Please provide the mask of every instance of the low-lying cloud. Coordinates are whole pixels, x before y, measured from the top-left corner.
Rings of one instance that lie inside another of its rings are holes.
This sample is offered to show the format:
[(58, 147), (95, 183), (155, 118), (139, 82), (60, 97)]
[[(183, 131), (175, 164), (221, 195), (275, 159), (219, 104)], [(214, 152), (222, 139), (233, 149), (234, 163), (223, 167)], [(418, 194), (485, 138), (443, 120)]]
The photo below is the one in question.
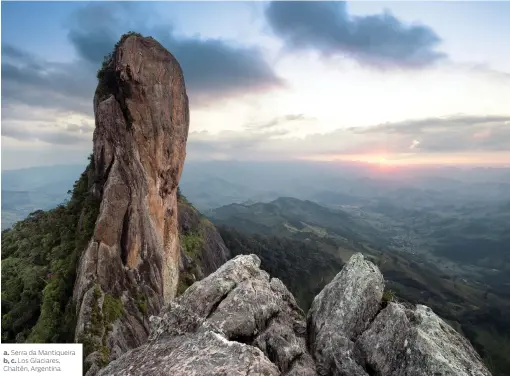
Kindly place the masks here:
[(18, 124), (12, 124), (8, 122), (4, 122), (2, 125), (2, 136), (8, 137), (20, 141), (35, 141), (50, 144), (66, 146), (71, 145), (78, 145), (82, 146), (90, 144), (92, 138), (91, 129), (87, 126), (82, 125), (70, 124), (64, 127), (49, 127), (44, 125), (29, 127), (31, 128)]
[(504, 123), (510, 120), (510, 116), (493, 116), (487, 117), (465, 116), (454, 116), (449, 118), (413, 120), (378, 125), (370, 127), (341, 129), (323, 134), (313, 134), (300, 138), (291, 137), (288, 133), (285, 137), (269, 132), (244, 131), (213, 134), (206, 132), (190, 134), (188, 146), (190, 158), (208, 153), (212, 155), (218, 153), (227, 154), (233, 159), (275, 160), (301, 158), (312, 158), (324, 156), (380, 155), (384, 154), (388, 156), (411, 153), (423, 155), (438, 153), (461, 153), (505, 152), (510, 150), (510, 127)]
[(307, 116), (303, 114), (290, 114), (283, 116), (274, 118), (267, 121), (257, 122), (253, 122), (246, 125), (245, 128), (249, 130), (263, 130), (276, 128), (276, 127), (294, 122), (315, 121), (316, 118)]

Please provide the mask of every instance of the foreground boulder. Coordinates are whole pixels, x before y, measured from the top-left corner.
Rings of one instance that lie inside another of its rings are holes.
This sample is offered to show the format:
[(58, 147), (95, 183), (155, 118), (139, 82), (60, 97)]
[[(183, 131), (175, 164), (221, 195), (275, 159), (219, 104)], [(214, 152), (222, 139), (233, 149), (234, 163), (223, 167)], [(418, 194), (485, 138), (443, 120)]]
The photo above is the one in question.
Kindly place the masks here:
[(149, 333), (148, 316), (159, 312), (163, 306), (173, 299), (177, 290), (180, 256), (176, 193), (185, 158), (189, 121), (188, 103), (182, 70), (176, 59), (156, 40), (131, 33), (123, 37), (98, 73), (99, 80), (94, 99), (95, 129), (93, 137), (92, 184), (90, 189), (101, 203), (93, 234), (79, 262), (73, 296), (77, 309), (76, 341), (84, 343), (88, 375), (93, 375), (100, 367), (129, 349), (137, 347), (145, 342)]
[(354, 342), (368, 327), (379, 310), (384, 289), (384, 281), (383, 277), (375, 265), (364, 260), (362, 254), (355, 254), (333, 280), (316, 297), (313, 302), (308, 315), (308, 332), (310, 348), (317, 362), (319, 374), (330, 375), (365, 375), (364, 371), (354, 360), (352, 354)]
[(401, 376), (412, 375), (474, 376), (481, 376), (490, 375), (479, 356), (468, 341), (442, 320), (428, 307), (421, 305), (414, 307), (406, 307), (402, 304), (390, 303), (387, 307), (381, 311), (367, 331), (363, 333), (356, 343), (356, 350), (361, 363), (377, 374)]
[(259, 268), (260, 260), (256, 255), (236, 257), (225, 264), (213, 274), (194, 284), (181, 296), (175, 300), (157, 317), (151, 318), (151, 333), (148, 343), (140, 348), (127, 353), (102, 370), (99, 375), (242, 375), (315, 375), (314, 364), (306, 349), (306, 334), (304, 314), (298, 307), (293, 297), (280, 280), (273, 278)]
[(479, 356), (468, 341), (447, 324), (428, 307), (422, 305), (414, 306), (390, 302), (383, 308), (385, 304), (381, 301), (384, 289), (384, 279), (378, 268), (359, 253), (353, 256), (338, 275), (315, 298), (308, 315), (308, 329), (309, 347), (317, 364), (318, 375), (353, 376), (367, 376), (371, 375), (388, 376), (427, 376), (431, 375), (452, 376), (483, 376), (490, 375)]
[(260, 270), (260, 261), (256, 255), (237, 256), (203, 280), (195, 283), (162, 311), (160, 315), (151, 318), (151, 334), (146, 344), (125, 354), (100, 371), (99, 376), (214, 375), (290, 375), (299, 376), (326, 375), (357, 376), (371, 375), (388, 376), (426, 376), (435, 375), (486, 376), (490, 374), (468, 341), (425, 306), (407, 306), (390, 302), (384, 308), (381, 301), (385, 283), (377, 267), (357, 253), (315, 299), (308, 316), (308, 332), (305, 326), (305, 316), (297, 306), (293, 297), (281, 281)]

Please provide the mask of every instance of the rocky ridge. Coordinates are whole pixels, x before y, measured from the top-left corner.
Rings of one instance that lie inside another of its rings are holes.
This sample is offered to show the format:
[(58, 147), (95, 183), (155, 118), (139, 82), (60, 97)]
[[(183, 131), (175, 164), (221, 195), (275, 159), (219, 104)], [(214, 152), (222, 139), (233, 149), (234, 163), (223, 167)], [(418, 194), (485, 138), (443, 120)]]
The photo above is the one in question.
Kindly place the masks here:
[(123, 355), (99, 372), (100, 376), (174, 375), (294, 375), (383, 376), (398, 375), (486, 376), (491, 375), (469, 342), (427, 307), (420, 305), (414, 306), (393, 302), (383, 303), (384, 279), (377, 267), (359, 254), (355, 254), (346, 265), (315, 299), (307, 318), (297, 305), (294, 298), (280, 280), (271, 277), (260, 268), (260, 261), (256, 255), (237, 256), (204, 279), (195, 283), (163, 310), (160, 315), (151, 317), (151, 334), (146, 344)]

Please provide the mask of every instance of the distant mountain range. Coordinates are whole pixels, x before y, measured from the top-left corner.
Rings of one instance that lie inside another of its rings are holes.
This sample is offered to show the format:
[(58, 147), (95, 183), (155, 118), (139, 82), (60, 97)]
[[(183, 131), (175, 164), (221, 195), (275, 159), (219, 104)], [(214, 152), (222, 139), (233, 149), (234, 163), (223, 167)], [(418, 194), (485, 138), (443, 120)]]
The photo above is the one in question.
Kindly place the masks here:
[(30, 213), (40, 209), (45, 210), (53, 208), (64, 201), (68, 197), (67, 192), (72, 189), (74, 183), (83, 171), (85, 167), (82, 165), (62, 165), (58, 166), (49, 166), (28, 168), (26, 169), (2, 171), (1, 203), (2, 201), (1, 226), (2, 230), (8, 228), (18, 221), (23, 219)]

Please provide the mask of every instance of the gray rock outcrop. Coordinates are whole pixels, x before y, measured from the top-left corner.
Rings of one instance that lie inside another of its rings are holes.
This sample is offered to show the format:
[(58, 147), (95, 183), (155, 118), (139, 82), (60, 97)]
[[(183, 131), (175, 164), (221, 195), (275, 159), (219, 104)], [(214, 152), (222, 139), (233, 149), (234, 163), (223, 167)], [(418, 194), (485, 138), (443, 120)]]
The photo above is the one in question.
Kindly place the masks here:
[(413, 307), (407, 307), (401, 304), (390, 302), (386, 308), (381, 311), (367, 331), (363, 333), (356, 343), (356, 349), (359, 358), (366, 366), (377, 374), (401, 376), (414, 375), (472, 376), (481, 376), (490, 375), (479, 356), (468, 341), (440, 318), (428, 306), (420, 305)]
[(412, 306), (391, 302), (382, 304), (384, 281), (379, 269), (360, 254), (356, 254), (314, 300), (305, 327), (305, 318), (291, 294), (281, 281), (260, 270), (260, 261), (256, 255), (237, 256), (204, 279), (195, 283), (163, 310), (160, 315), (151, 318), (151, 334), (146, 344), (125, 354), (100, 371), (99, 376), (212, 375), (287, 375), (304, 376), (321, 375), (362, 376), (368, 375), (389, 376), (428, 376), (432, 375), (489, 376), (490, 374), (468, 341), (425, 306)]
[(421, 305), (413, 306), (390, 302), (383, 308), (382, 297), (384, 289), (384, 279), (378, 268), (359, 253), (352, 256), (342, 270), (316, 297), (308, 314), (308, 329), (309, 347), (317, 365), (318, 375), (345, 376), (367, 376), (371, 375), (388, 376), (485, 376), (490, 375), (479, 356), (468, 341), (438, 316), (428, 307)]
[(355, 340), (365, 331), (380, 309), (381, 301), (384, 289), (384, 280), (382, 275), (374, 264), (365, 260), (359, 253), (352, 256), (350, 260), (328, 285), (316, 296), (308, 313), (308, 336), (311, 351), (317, 363), (319, 375), (365, 375), (364, 370), (355, 362), (352, 352)]
[(305, 318), (291, 294), (279, 279), (273, 278), (259, 268), (260, 260), (256, 255), (235, 257), (208, 277), (194, 284), (175, 300), (157, 317), (151, 317), (151, 333), (148, 343), (141, 348), (128, 352), (101, 371), (98, 375), (147, 375), (278, 375), (283, 374), (301, 376), (315, 375), (314, 363), (306, 348), (306, 335)]

